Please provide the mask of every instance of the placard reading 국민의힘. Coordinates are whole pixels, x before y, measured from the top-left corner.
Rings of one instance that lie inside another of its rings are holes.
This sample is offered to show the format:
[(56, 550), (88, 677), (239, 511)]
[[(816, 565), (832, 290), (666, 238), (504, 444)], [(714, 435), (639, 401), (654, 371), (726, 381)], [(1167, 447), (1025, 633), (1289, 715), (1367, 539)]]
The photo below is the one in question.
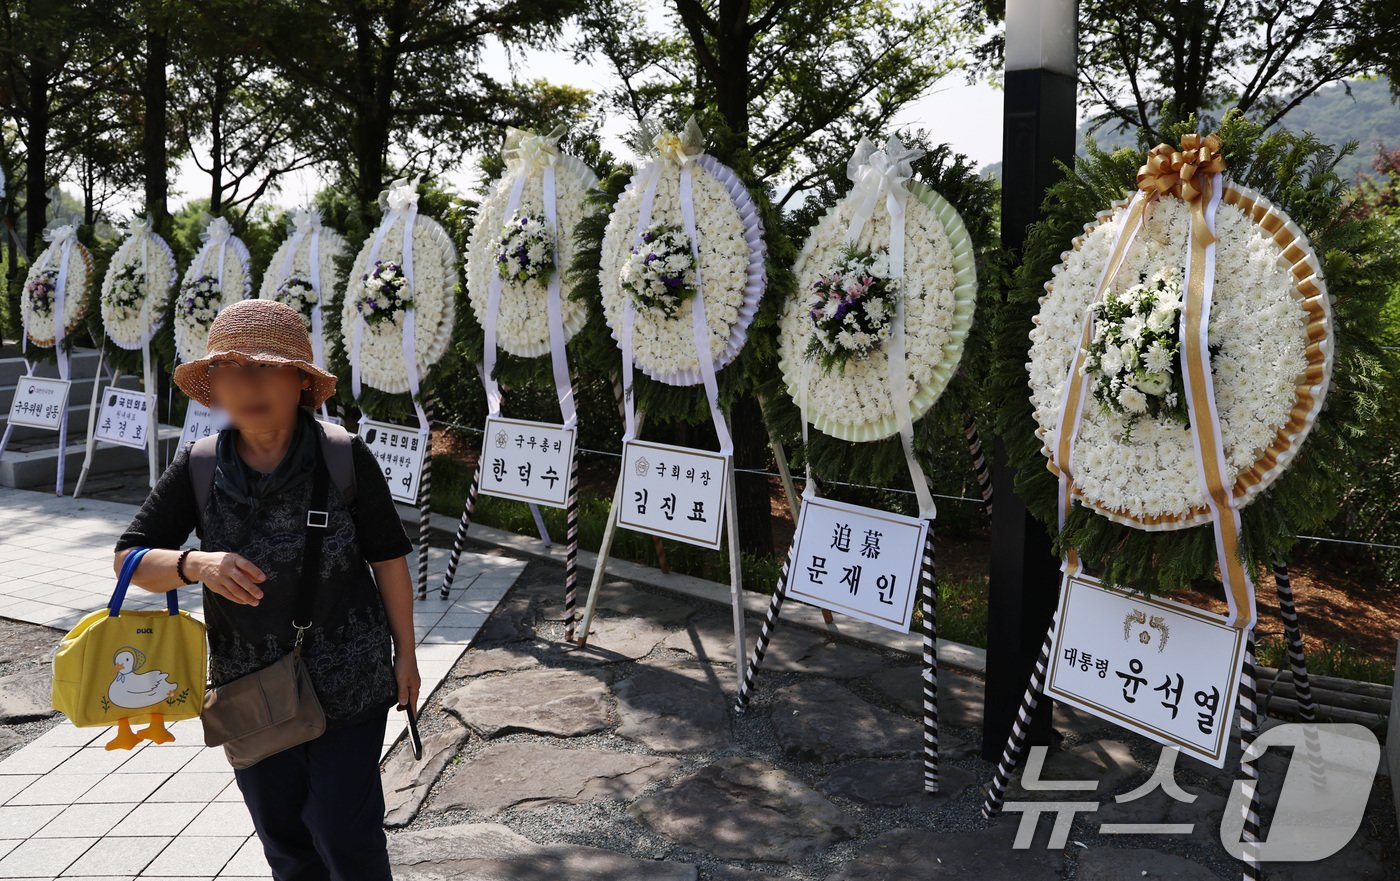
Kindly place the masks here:
[(909, 632), (920, 574), (921, 557), (927, 531), (925, 520), (816, 497), (803, 499), (787, 583), (788, 597), (903, 633)]
[(622, 469), (622, 501), (617, 524), (637, 531), (718, 550), (722, 540), (730, 458), (719, 453), (636, 440), (624, 443)]
[(65, 409), (70, 386), (70, 381), (55, 378), (21, 377), (17, 383), (8, 419), (10, 424), (28, 426), (54, 430), (59, 429)]
[(228, 425), (227, 414), (219, 408), (212, 409), (194, 400), (190, 400), (188, 406), (182, 433), (181, 444), (191, 442), (218, 432)]
[(560, 508), (567, 507), (568, 477), (574, 452), (575, 431), (557, 424), (492, 417), (488, 417), (485, 425), (479, 491), (484, 494)]
[(103, 393), (94, 435), (96, 440), (144, 450), (148, 440), (151, 408), (155, 406), (153, 396), (141, 392), (109, 387)]
[(409, 504), (416, 504), (419, 485), (425, 453), (428, 446), (428, 436), (426, 431), (362, 418), (359, 424), (358, 434), (379, 462), (395, 500)]
[(1149, 598), (1109, 588), (1093, 578), (1078, 574), (1066, 578), (1062, 589), (1046, 691), (1050, 696), (1223, 768), (1244, 653), (1244, 631), (1227, 625), (1222, 616), (1171, 601)]

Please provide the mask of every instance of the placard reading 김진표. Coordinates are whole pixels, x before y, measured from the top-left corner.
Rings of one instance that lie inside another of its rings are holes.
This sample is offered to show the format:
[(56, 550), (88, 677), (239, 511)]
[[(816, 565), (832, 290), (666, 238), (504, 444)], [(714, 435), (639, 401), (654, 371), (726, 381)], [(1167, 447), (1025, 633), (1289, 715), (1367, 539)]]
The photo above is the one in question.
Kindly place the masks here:
[(151, 412), (155, 405), (153, 396), (137, 391), (121, 389), (109, 386), (103, 393), (94, 433), (96, 440), (139, 449), (145, 449), (149, 438), (148, 428), (151, 420)]
[(566, 507), (576, 431), (557, 424), (489, 416), (485, 424), (479, 491), (484, 494), (560, 508)]
[(903, 633), (909, 632), (920, 573), (920, 563), (928, 526), (925, 520), (812, 496), (802, 503), (787, 584), (788, 597)]
[(61, 424), (70, 388), (70, 381), (55, 378), (21, 377), (17, 383), (8, 418), (10, 424), (58, 430)]
[(416, 504), (424, 459), (428, 446), (428, 431), (367, 419), (360, 419), (357, 433), (377, 459), (389, 485), (393, 499), (409, 504)]
[(636, 440), (624, 444), (622, 464), (622, 500), (617, 524), (640, 532), (678, 540), (715, 550), (720, 549), (725, 521), (728, 473), (732, 457), (713, 452)]
[(1082, 574), (1064, 578), (1045, 693), (1164, 744), (1174, 746), (1219, 768), (1224, 766), (1244, 653), (1244, 631), (1227, 625), (1222, 616), (1174, 602), (1123, 592)]

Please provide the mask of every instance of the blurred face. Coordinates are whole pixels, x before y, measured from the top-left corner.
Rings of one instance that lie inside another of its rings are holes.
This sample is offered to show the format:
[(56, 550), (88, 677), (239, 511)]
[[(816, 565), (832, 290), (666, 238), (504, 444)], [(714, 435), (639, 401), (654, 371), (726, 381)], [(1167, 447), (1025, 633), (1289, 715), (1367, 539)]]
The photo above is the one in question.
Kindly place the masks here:
[(255, 432), (286, 429), (294, 425), (302, 391), (310, 386), (310, 380), (295, 366), (257, 363), (229, 359), (210, 362), (208, 366), (213, 404), (226, 412), (232, 425), (240, 430)]

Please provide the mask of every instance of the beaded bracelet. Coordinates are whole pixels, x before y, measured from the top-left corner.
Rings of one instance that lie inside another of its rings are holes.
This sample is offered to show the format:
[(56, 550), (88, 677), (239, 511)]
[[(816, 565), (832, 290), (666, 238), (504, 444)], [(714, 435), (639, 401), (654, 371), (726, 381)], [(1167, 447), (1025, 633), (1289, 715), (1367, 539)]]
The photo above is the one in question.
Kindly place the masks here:
[(185, 549), (180, 555), (177, 562), (177, 576), (187, 585), (197, 583), (185, 574), (184, 568), (186, 559), (193, 549)]

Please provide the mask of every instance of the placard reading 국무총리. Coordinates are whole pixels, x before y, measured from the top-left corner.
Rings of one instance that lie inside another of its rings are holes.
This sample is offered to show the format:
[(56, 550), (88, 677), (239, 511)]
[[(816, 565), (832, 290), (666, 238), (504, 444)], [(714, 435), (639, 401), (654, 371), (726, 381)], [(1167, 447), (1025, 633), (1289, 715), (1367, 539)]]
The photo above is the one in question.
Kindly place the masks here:
[(560, 508), (567, 507), (568, 479), (574, 453), (575, 430), (557, 424), (493, 417), (488, 417), (485, 425), (479, 491), (484, 494)]
[(632, 440), (624, 444), (622, 467), (622, 503), (618, 515), (618, 524), (627, 528), (716, 550), (721, 546), (726, 510), (728, 475), (732, 457), (713, 452), (644, 441)]
[(817, 497), (803, 498), (787, 584), (788, 597), (903, 633), (909, 632), (920, 573), (921, 557), (927, 532), (927, 522), (920, 519)]
[(424, 457), (428, 447), (428, 433), (423, 430), (365, 419), (359, 422), (358, 434), (379, 462), (391, 490), (391, 495), (395, 500), (409, 504), (416, 504)]
[(151, 419), (151, 410), (155, 405), (153, 396), (137, 391), (108, 387), (103, 393), (94, 433), (96, 440), (144, 450), (150, 437), (148, 429)]
[(191, 398), (188, 405), (181, 441), (182, 445), (216, 433), (228, 425), (227, 414), (220, 409), (207, 407)]
[(1244, 653), (1244, 631), (1227, 625), (1222, 616), (1167, 600), (1149, 598), (1110, 588), (1090, 576), (1067, 576), (1062, 587), (1046, 694), (1219, 767), (1224, 766)]
[(8, 418), (9, 424), (59, 430), (64, 413), (70, 386), (70, 381), (55, 378), (21, 377), (17, 383)]

